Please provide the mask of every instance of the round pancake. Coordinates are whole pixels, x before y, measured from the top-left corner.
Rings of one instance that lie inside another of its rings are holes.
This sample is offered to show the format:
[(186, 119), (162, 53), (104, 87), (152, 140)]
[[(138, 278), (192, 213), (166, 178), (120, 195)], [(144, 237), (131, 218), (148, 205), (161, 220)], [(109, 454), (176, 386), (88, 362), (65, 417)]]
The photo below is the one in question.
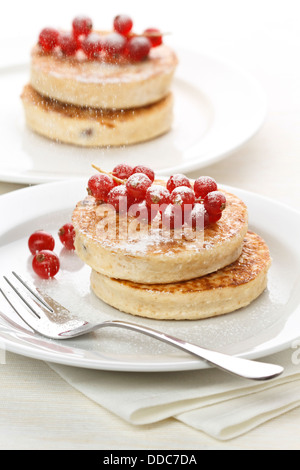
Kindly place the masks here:
[(137, 63), (119, 62), (109, 63), (98, 60), (87, 60), (70, 58), (57, 54), (44, 54), (37, 44), (32, 50), (31, 59), (31, 71), (30, 82), (33, 88), (43, 95), (65, 103), (73, 104), (79, 106), (88, 106), (96, 108), (117, 109), (124, 109), (145, 106), (160, 100), (169, 93), (173, 77), (178, 61), (176, 55), (168, 46), (164, 45), (151, 49), (149, 56), (146, 60)]
[[(248, 215), (246, 205), (236, 196), (224, 191), (228, 202), (220, 221), (207, 227), (196, 237), (186, 237), (184, 232), (175, 230), (165, 231), (159, 226), (145, 224), (140, 231), (129, 230), (132, 223), (135, 228), (136, 218), (128, 217), (128, 233), (122, 229), (124, 220), (112, 213), (112, 220), (103, 218), (103, 206), (97, 204), (96, 200), (90, 196), (78, 203), (73, 213), (72, 221), (76, 232), (75, 241), (76, 252), (81, 259), (94, 270), (106, 276), (113, 278), (148, 284), (177, 282), (202, 276), (220, 269), (238, 259), (241, 253), (243, 241), (248, 228)], [(116, 231), (103, 232), (103, 220), (111, 220), (111, 227)], [(155, 182), (159, 184), (165, 184), (164, 180)]]
[(122, 111), (97, 109), (65, 104), (43, 96), (33, 89), (31, 85), (25, 85), (21, 97), (25, 113), (26, 123), (33, 131), (50, 139), (69, 144), (85, 147), (118, 146), (138, 143), (153, 139), (169, 131), (172, 125), (173, 117), (173, 97), (171, 93), (156, 103), (136, 109), (127, 109)]
[(258, 297), (265, 289), (267, 285), (267, 275), (271, 262), (269, 250), (265, 242), (256, 233), (248, 232), (245, 238), (242, 254), (238, 260), (219, 271), (197, 279), (178, 283), (147, 285), (112, 279), (92, 270), (91, 279), (91, 288), (97, 297), (117, 309), (130, 314), (160, 320), (197, 320), (229, 313), (248, 305)]

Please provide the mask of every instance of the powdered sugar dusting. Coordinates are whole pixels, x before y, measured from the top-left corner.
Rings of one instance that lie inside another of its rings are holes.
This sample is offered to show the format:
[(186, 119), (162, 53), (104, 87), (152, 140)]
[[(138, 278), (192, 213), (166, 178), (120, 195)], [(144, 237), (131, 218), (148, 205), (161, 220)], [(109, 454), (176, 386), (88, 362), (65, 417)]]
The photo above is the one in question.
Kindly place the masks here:
[(141, 173), (135, 173), (129, 177), (128, 181), (130, 182), (130, 186), (135, 187), (139, 186), (139, 185), (144, 183), (144, 181), (148, 181), (149, 178), (145, 174)]
[(159, 217), (154, 218), (151, 224), (143, 223), (134, 217), (121, 217), (113, 211), (106, 214), (106, 220), (101, 215), (101, 206), (98, 206), (93, 198), (88, 198), (77, 205), (73, 215), (73, 222), (76, 230), (83, 235), (100, 243), (104, 247), (112, 252), (135, 256), (160, 255), (171, 257), (187, 251), (195, 251), (208, 250), (229, 241), (245, 231), (248, 222), (246, 206), (240, 199), (226, 192), (227, 206), (220, 221), (207, 227), (195, 237), (195, 232), (185, 226), (179, 229), (171, 230), (162, 226)]
[(32, 53), (32, 66), (59, 79), (73, 79), (78, 82), (99, 84), (102, 83), (138, 82), (149, 78), (154, 75), (162, 73), (171, 73), (177, 63), (177, 58), (171, 49), (165, 45), (151, 50), (148, 59), (139, 63), (110, 63), (99, 59), (94, 61), (88, 60), (81, 54), (77, 56), (75, 61), (62, 56), (59, 52), (50, 56), (41, 54), (38, 46), (34, 47)]

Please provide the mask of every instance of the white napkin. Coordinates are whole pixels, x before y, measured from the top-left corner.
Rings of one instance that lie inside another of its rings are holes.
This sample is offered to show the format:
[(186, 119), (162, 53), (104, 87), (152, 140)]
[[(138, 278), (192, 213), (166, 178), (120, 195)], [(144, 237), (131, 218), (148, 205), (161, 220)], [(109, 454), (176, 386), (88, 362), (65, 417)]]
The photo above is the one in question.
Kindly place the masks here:
[(89, 398), (133, 425), (142, 425), (157, 422), (166, 418), (173, 417), (192, 427), (202, 431), (219, 440), (227, 440), (245, 433), (259, 425), (300, 405), (300, 367), (293, 360), (293, 350), (288, 350), (268, 357), (263, 361), (281, 365), (285, 368), (285, 372), (279, 377), (270, 381), (258, 382), (238, 378), (216, 369), (208, 369), (193, 371), (157, 373), (114, 372), (85, 369), (49, 363), (50, 367), (72, 386)]

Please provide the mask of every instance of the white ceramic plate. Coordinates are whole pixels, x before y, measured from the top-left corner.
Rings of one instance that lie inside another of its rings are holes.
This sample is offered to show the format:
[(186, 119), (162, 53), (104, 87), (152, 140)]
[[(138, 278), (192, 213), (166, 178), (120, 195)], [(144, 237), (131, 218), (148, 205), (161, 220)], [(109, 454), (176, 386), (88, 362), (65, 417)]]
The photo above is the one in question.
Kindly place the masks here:
[(251, 77), (237, 67), (218, 59), (185, 51), (179, 53), (179, 65), (173, 87), (175, 96), (174, 123), (172, 131), (165, 135), (149, 142), (123, 148), (84, 149), (69, 145), (52, 142), (31, 132), (25, 127), (22, 105), (20, 97), (23, 87), (29, 80), (29, 67), (24, 65), (0, 68), (0, 97), (2, 110), (0, 119), (1, 137), (0, 180), (21, 183), (40, 183), (84, 176), (90, 173), (92, 163), (97, 164), (105, 169), (110, 170), (117, 164), (125, 161), (133, 165), (146, 164), (161, 174), (190, 171), (220, 160), (249, 140), (257, 131), (263, 123), (266, 112), (266, 97), (259, 84)]
[[(1, 227), (0, 232), (0, 275), (15, 270), (32, 280), (77, 315), (91, 320), (124, 319), (149, 326), (212, 349), (249, 358), (259, 358), (290, 346), (292, 341), (300, 337), (300, 254), (299, 235), (300, 213), (271, 200), (234, 188), (227, 188), (242, 198), (249, 207), (250, 228), (264, 237), (270, 248), (273, 260), (269, 275), (268, 289), (248, 307), (231, 314), (200, 321), (159, 321), (134, 317), (111, 308), (94, 296), (89, 287), (89, 271), (74, 254), (63, 249), (57, 236), (57, 231), (63, 223), (69, 221), (76, 202), (85, 196), (86, 180), (77, 181), (59, 182), (35, 186), (0, 196)], [(72, 340), (57, 342), (39, 337), (6, 322), (0, 316), (0, 347), (22, 355), (53, 362), (96, 369), (127, 371), (166, 371), (200, 369), (208, 366), (200, 360), (158, 341), (130, 331), (114, 329), (103, 329), (92, 335)], [(54, 280), (40, 281), (31, 271), (31, 257), (27, 245), (28, 235), (40, 228), (50, 231), (56, 238), (56, 252), (61, 256), (61, 270)], [(1, 297), (0, 312), (19, 324), (23, 324)]]

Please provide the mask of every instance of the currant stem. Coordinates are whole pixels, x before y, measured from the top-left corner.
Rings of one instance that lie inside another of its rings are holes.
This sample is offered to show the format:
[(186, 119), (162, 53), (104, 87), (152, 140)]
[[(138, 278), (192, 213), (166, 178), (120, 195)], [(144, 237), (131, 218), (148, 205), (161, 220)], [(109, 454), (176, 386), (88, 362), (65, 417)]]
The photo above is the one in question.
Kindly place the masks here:
[(125, 184), (125, 181), (119, 178), (114, 176), (112, 173), (108, 172), (105, 171), (93, 164), (92, 163), (92, 167), (98, 171), (99, 172), (105, 174), (109, 176), (115, 181), (121, 184)]

